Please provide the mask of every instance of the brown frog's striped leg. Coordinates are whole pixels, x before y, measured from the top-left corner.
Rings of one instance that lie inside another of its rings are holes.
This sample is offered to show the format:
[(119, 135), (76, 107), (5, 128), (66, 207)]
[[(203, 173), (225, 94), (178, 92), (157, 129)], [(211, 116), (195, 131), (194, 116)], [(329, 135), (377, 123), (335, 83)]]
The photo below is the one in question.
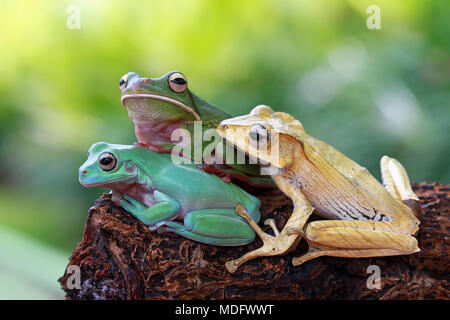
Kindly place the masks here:
[[(295, 248), (298, 243), (303, 232), (303, 228), (307, 220), (312, 213), (313, 209), (307, 200), (298, 188), (288, 182), (280, 175), (275, 175), (273, 178), (277, 186), (289, 197), (293, 200), (294, 206), (294, 210), (282, 230), (277, 234), (274, 229), (276, 236), (270, 235), (264, 232), (245, 210), (241, 205), (236, 208), (237, 214), (245, 219), (263, 241), (263, 246), (253, 251), (249, 252), (237, 259), (226, 262), (225, 265), (229, 272), (234, 273), (239, 266), (247, 261), (258, 257), (280, 255), (285, 253)], [(271, 225), (269, 218), (267, 224)]]
[[(302, 256), (293, 258), (292, 262), (295, 267), (307, 261), (322, 256), (329, 256), (355, 258), (398, 255), (411, 254), (420, 251), (417, 245), (417, 241), (413, 236), (397, 233), (395, 231), (395, 223), (384, 222), (366, 221), (325, 220), (327, 221), (315, 221), (307, 225), (305, 233), (305, 238), (310, 246), (309, 252)], [(392, 232), (385, 230), (392, 229)]]
[[(420, 251), (417, 245), (417, 241), (411, 234), (415, 232), (412, 226), (410, 230), (404, 228), (404, 219), (399, 218), (392, 222), (370, 221), (349, 221), (339, 220), (317, 221), (310, 223), (306, 228), (304, 237), (310, 245), (309, 252), (302, 256), (293, 258), (292, 263), (296, 266), (320, 256), (351, 257), (355, 258), (410, 254)], [(386, 190), (404, 207), (411, 210), (404, 210), (413, 217), (420, 217), (421, 209), (418, 198), (413, 191), (406, 170), (397, 160), (384, 156), (380, 162), (383, 184)]]

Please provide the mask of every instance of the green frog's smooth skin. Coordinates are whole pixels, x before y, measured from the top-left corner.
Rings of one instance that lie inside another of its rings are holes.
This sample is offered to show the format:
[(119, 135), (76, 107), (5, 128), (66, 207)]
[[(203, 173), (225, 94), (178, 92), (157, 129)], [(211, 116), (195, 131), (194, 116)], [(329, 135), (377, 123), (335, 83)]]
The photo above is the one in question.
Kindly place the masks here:
[[(207, 244), (225, 246), (235, 246), (248, 244), (254, 240), (255, 233), (245, 220), (236, 214), (236, 208), (246, 209), (255, 221), (260, 221), (259, 200), (232, 183), (226, 183), (216, 176), (197, 169), (195, 165), (187, 164), (176, 165), (172, 162), (169, 154), (155, 152), (143, 147), (111, 144), (100, 142), (91, 146), (87, 161), (79, 168), (79, 179), (81, 184), (86, 187), (98, 186), (112, 189), (114, 198), (119, 197), (121, 206), (127, 211), (149, 226), (151, 230), (166, 231), (172, 232), (193, 240)], [(177, 219), (184, 223), (176, 222)]]
[[(230, 118), (230, 115), (189, 91), (186, 77), (181, 72), (173, 71), (159, 78), (145, 78), (134, 72), (128, 73), (121, 78), (119, 84), (122, 92), (121, 101), (123, 105), (128, 111), (130, 119), (134, 122), (136, 136), (140, 145), (157, 152), (171, 152), (179, 141), (172, 141), (172, 133), (177, 129), (185, 129), (191, 134), (190, 155), (180, 152), (186, 157), (192, 159), (194, 154), (193, 147), (195, 139), (201, 142), (202, 153), (207, 146), (211, 144), (211, 141), (203, 141), (202, 137), (195, 137), (194, 121), (201, 121), (202, 132), (215, 129), (222, 120)], [(236, 154), (232, 162), (226, 164), (236, 170), (219, 170), (217, 166), (206, 166), (206, 171), (224, 176), (224, 172), (228, 173), (226, 177), (234, 181), (242, 181), (241, 185), (255, 187), (259, 189), (274, 188), (273, 182), (266, 177), (258, 177), (260, 173), (260, 167), (245, 160), (245, 164), (238, 164)], [(225, 150), (218, 148), (220, 155), (216, 155), (225, 162), (226, 157)]]

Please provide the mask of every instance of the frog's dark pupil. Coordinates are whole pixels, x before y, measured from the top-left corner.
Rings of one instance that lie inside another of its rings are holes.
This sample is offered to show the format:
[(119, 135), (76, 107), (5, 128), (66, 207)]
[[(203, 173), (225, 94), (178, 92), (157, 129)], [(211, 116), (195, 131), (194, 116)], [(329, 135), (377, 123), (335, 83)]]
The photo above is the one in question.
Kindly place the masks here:
[(257, 131), (251, 131), (250, 134), (250, 138), (255, 141), (259, 142), (261, 140), (269, 141), (270, 139), (270, 134), (264, 127), (260, 126)]
[(100, 161), (100, 164), (105, 165), (106, 165), (110, 164), (113, 160), (109, 157), (104, 157), (106, 158), (102, 158)]
[(181, 85), (186, 84), (186, 80), (182, 78), (176, 78), (170, 81), (176, 84)]
[(125, 82), (125, 80), (124, 79), (120, 79), (119, 85), (122, 86)]
[(262, 136), (257, 132), (251, 132), (250, 135), (252, 139), (253, 140), (258, 141), (260, 140), (260, 136)]

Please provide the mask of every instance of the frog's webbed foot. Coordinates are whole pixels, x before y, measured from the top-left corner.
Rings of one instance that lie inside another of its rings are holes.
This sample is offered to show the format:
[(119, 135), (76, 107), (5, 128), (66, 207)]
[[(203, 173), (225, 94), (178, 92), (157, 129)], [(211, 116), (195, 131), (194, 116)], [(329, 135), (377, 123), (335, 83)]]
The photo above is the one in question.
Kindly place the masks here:
[[(253, 219), (243, 206), (239, 203), (236, 207), (236, 211), (237, 215), (238, 215), (246, 220), (258, 235), (263, 241), (265, 240), (269, 241), (274, 237), (264, 232), (259, 226)], [(274, 219), (268, 219), (265, 221), (270, 220), (274, 221), (272, 220)], [(268, 222), (269, 224), (270, 226), (270, 222)], [(276, 230), (276, 225), (275, 228)]]
[(236, 213), (247, 221), (253, 229), (263, 241), (263, 246), (253, 251), (247, 253), (241, 257), (237, 259), (226, 262), (225, 265), (228, 271), (232, 273), (242, 264), (247, 261), (261, 256), (265, 256), (269, 255), (274, 249), (273, 242), (276, 237), (270, 235), (264, 232), (248, 213), (244, 207), (239, 204), (236, 208)]
[(275, 182), (280, 189), (294, 201), (294, 210), (281, 231), (278, 231), (273, 220), (269, 219), (265, 221), (265, 224), (271, 226), (276, 236), (272, 236), (264, 232), (245, 210), (244, 206), (238, 205), (236, 208), (236, 213), (245, 219), (263, 241), (263, 246), (253, 251), (247, 253), (239, 258), (226, 263), (226, 267), (231, 274), (242, 264), (247, 261), (259, 257), (266, 256), (281, 255), (295, 248), (301, 238), (303, 228), (308, 218), (311, 214), (313, 210), (304, 195), (296, 187), (285, 181), (282, 177), (274, 176)]
[(293, 239), (297, 238), (297, 235), (292, 236), (287, 234), (284, 232), (279, 232), (273, 219), (267, 219), (264, 223), (270, 226), (274, 232), (275, 236), (270, 235), (263, 231), (248, 213), (242, 205), (238, 205), (236, 208), (236, 213), (247, 221), (263, 242), (263, 246), (253, 251), (247, 253), (237, 259), (226, 262), (225, 265), (228, 271), (234, 273), (239, 266), (247, 261), (258, 257), (278, 255), (285, 253), (291, 248), (294, 242)]

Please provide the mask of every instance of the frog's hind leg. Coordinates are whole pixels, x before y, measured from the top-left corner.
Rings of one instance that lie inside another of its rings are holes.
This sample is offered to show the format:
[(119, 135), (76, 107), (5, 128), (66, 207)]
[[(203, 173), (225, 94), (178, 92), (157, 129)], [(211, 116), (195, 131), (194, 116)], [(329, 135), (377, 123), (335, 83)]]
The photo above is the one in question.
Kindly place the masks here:
[(253, 241), (255, 237), (255, 233), (242, 218), (238, 217), (234, 209), (227, 209), (222, 208), (218, 209), (202, 209), (189, 212), (184, 218), (184, 224), (172, 221), (162, 221), (156, 225), (158, 232), (172, 232), (192, 240), (212, 245), (227, 246), (236, 246), (248, 244)]
[(327, 220), (329, 221), (316, 221), (309, 224), (306, 229), (305, 233), (305, 237), (310, 247), (309, 252), (302, 256), (293, 258), (292, 263), (296, 266), (301, 264), (309, 260), (322, 256), (329, 256), (353, 258), (385, 256), (410, 254), (420, 251), (417, 245), (417, 240), (411, 236), (388, 231), (387, 225), (383, 222), (361, 221)]
[(380, 162), (381, 171), (383, 184), (385, 188), (396, 200), (410, 208), (412, 212), (417, 218), (421, 218), (422, 212), (419, 199), (412, 189), (409, 178), (406, 171), (399, 161), (393, 158), (387, 156), (383, 156)]
[(376, 257), (383, 256), (387, 256), (402, 255), (416, 252), (418, 251), (406, 252), (406, 253), (398, 250), (392, 249), (367, 249), (345, 250), (333, 248), (328, 248), (310, 247), (309, 252), (302, 256), (293, 258), (291, 263), (295, 266), (298, 266), (310, 260), (323, 256), (328, 256), (350, 258)]

